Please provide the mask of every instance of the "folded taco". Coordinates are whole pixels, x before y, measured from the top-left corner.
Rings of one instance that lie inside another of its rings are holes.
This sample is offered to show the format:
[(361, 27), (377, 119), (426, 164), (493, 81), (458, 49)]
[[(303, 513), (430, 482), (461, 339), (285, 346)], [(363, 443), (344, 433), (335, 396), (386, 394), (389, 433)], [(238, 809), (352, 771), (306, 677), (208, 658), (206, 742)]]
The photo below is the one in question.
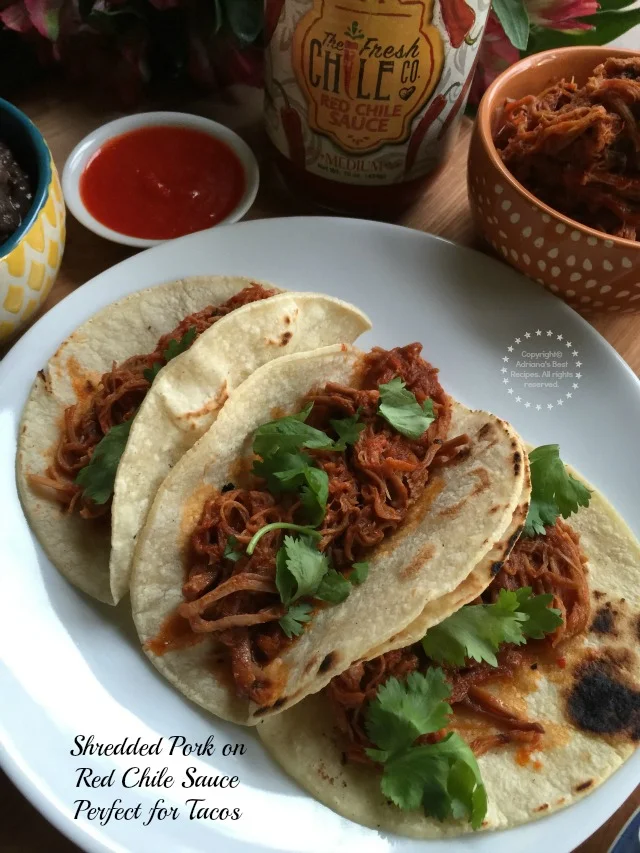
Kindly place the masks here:
[(222, 718), (249, 725), (281, 711), (321, 688), (353, 662), (418, 618), (427, 604), (456, 589), (488, 555), (506, 555), (520, 501), (527, 499), (528, 475), (521, 443), (509, 425), (486, 412), (473, 412), (454, 402), (441, 388), (437, 370), (423, 359), (419, 343), (400, 348), (363, 353), (346, 344), (286, 357), (259, 368), (238, 388), (208, 432), (179, 461), (159, 490), (137, 545), (131, 588), (133, 616), (146, 653), (158, 669), (188, 697)]
[(433, 603), (408, 629), (355, 662), (324, 689), (282, 715), (263, 721), (257, 730), (270, 753), (309, 792), (340, 814), (364, 825), (419, 838), (436, 838), (484, 828), (507, 828), (548, 814), (591, 792), (630, 756), (640, 736), (640, 660), (636, 649), (640, 611), (640, 546), (622, 520), (601, 495), (563, 465), (556, 444), (531, 451), (531, 503), (522, 534), (504, 564), (478, 566), (459, 588)]
[(53, 563), (73, 584), (103, 602), (116, 603), (127, 590), (135, 542), (156, 489), (177, 460), (209, 428), (232, 390), (260, 365), (286, 354), (341, 341), (351, 342), (371, 326), (367, 318), (355, 308), (339, 300), (316, 294), (280, 293), (275, 288), (238, 277), (209, 276), (182, 280), (136, 293), (99, 311), (64, 341), (35, 382), (22, 416), (17, 463), (18, 487), (31, 526)]

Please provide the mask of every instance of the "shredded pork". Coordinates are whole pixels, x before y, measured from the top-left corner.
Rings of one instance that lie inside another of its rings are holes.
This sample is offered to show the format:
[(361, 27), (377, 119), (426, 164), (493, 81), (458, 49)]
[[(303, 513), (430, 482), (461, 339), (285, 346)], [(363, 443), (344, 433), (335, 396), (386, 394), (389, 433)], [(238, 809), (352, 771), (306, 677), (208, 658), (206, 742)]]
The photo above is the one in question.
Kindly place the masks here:
[(535, 195), (554, 208), (595, 229), (632, 240), (640, 240), (640, 56), (626, 59), (610, 58), (596, 68), (584, 86), (580, 87), (574, 82), (563, 80), (537, 95), (531, 95), (505, 103), (502, 122), (495, 137), (496, 145), (505, 164), (517, 179)]

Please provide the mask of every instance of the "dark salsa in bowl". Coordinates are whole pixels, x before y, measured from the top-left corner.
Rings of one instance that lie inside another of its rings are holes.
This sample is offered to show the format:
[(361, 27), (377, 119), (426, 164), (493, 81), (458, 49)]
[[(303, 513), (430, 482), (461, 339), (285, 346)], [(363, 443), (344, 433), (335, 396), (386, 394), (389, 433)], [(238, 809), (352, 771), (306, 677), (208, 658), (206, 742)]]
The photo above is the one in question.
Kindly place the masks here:
[(33, 200), (33, 192), (31, 180), (16, 158), (10, 146), (0, 138), (0, 250), (3, 245), (20, 227), (31, 207)]

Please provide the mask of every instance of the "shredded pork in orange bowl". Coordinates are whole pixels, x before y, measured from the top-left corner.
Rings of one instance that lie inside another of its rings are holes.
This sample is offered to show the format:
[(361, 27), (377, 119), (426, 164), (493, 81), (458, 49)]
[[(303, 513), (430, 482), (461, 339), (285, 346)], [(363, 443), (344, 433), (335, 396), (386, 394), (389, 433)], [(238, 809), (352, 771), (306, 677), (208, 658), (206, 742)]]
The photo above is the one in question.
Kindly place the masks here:
[(477, 229), (500, 257), (562, 298), (583, 314), (640, 312), (640, 56), (635, 52), (602, 47), (579, 47), (550, 51), (523, 59), (502, 74), (487, 91), (480, 106), (471, 141), (468, 169), (469, 200)]

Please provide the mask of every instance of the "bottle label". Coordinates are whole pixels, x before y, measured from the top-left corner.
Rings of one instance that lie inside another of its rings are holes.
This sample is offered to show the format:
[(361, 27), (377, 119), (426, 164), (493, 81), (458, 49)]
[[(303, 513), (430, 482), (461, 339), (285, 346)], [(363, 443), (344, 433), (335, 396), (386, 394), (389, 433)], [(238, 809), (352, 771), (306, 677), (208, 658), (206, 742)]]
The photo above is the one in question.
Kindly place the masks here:
[(431, 25), (432, 3), (391, 1), (373, 4), (363, 18), (361, 2), (350, 0), (329, 5), (323, 0), (314, 0), (312, 9), (300, 21), (295, 31), (292, 49), (294, 73), (308, 104), (307, 122), (312, 130), (327, 136), (346, 152), (371, 152), (390, 142), (396, 143), (405, 141), (410, 131), (412, 119), (431, 93), (442, 71), (443, 59), (442, 39), (437, 29)]
[[(465, 0), (432, 0), (285, 0), (268, 43), (265, 110), (268, 135), (280, 152), (306, 171), (335, 181), (364, 185), (380, 185), (412, 180), (436, 168), (446, 150), (448, 131), (465, 106), (474, 62), (489, 6), (478, 12)], [(267, 0), (266, 19), (274, 19), (278, 0)]]

